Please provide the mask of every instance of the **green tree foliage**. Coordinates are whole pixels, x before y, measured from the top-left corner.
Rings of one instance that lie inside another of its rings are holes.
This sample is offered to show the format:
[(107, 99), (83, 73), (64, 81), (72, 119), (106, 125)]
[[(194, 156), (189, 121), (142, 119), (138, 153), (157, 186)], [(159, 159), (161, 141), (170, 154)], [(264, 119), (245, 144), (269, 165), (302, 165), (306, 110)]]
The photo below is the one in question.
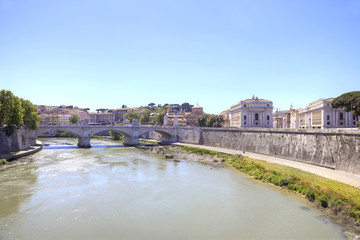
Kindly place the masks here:
[(225, 121), (224, 116), (220, 115), (211, 114), (203, 114), (197, 118), (197, 123), (196, 121), (197, 126), (202, 127), (221, 127), (224, 125)]
[(0, 126), (5, 126), (5, 129), (8, 136), (12, 135), (14, 131), (24, 125), (29, 129), (34, 130), (38, 127), (39, 123), (39, 117), (37, 113), (37, 109), (31, 102), (27, 100), (21, 99), (13, 95), (11, 91), (1, 90), (0, 93)]
[(131, 123), (133, 119), (140, 119), (140, 115), (141, 117), (140, 113), (136, 112), (132, 109), (131, 109), (127, 112), (129, 113), (127, 113), (123, 116), (130, 121)]
[(355, 115), (357, 118), (360, 114), (360, 91), (352, 91), (354, 92), (349, 92), (341, 95), (333, 100), (332, 103), (332, 107), (335, 108), (341, 108), (345, 110), (347, 112), (351, 111), (353, 115)]
[(206, 127), (207, 120), (209, 116), (209, 114), (203, 114), (201, 115), (197, 118), (196, 125), (200, 127)]
[(13, 95), (11, 91), (3, 90), (0, 93), (0, 126), (4, 126), (5, 124), (5, 129), (8, 136), (12, 135), (15, 130), (19, 128), (23, 125), (23, 110), (21, 104), (21, 100), (17, 97)]
[(37, 112), (37, 108), (28, 100), (21, 99), (21, 103), (23, 111), (23, 122), (26, 127), (32, 130), (34, 130), (39, 126), (39, 122), (40, 118)]
[(124, 138), (123, 134), (120, 133), (115, 131), (110, 130), (109, 133), (112, 139), (116, 141), (120, 141), (121, 139), (121, 142)]
[(181, 111), (187, 112), (191, 112), (193, 105), (188, 104), (190, 103), (184, 102), (186, 103), (181, 104)]
[(164, 121), (165, 114), (166, 112), (165, 108), (159, 108), (156, 112), (156, 113), (152, 121), (153, 121), (153, 124), (160, 125), (160, 126), (163, 125)]
[(153, 112), (149, 109), (144, 109), (141, 114), (140, 121), (141, 122), (147, 123), (150, 122), (150, 114)]
[(79, 116), (76, 114), (72, 114), (74, 115), (71, 115), (69, 120), (71, 124), (78, 124), (80, 120)]

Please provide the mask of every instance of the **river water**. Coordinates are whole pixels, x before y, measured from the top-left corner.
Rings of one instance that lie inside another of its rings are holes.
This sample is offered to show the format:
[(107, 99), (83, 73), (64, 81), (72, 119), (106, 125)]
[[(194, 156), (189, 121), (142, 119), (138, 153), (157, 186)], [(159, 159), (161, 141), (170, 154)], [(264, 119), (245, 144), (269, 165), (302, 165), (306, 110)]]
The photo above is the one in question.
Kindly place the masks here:
[(101, 140), (91, 140), (92, 146), (99, 145), (90, 149), (78, 149), (74, 146), (64, 145), (60, 147), (53, 146), (67, 143), (76, 144), (76, 139), (42, 139), (51, 145), (27, 158), (31, 162), (0, 171), (0, 240), (15, 239), (88, 239), (262, 239), (344, 239), (341, 227), (328, 220), (320, 211), (309, 206), (307, 202), (299, 197), (274, 187), (262, 184), (229, 168), (213, 169), (209, 166), (183, 160), (179, 162), (167, 161), (158, 156), (145, 153), (139, 149), (115, 146), (113, 142)]

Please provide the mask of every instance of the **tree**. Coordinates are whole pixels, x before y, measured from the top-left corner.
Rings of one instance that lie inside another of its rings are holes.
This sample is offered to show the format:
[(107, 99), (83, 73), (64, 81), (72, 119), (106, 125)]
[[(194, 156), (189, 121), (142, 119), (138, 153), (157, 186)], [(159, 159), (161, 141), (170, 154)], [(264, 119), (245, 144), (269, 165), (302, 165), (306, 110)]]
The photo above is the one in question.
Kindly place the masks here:
[(78, 124), (80, 120), (79, 116), (76, 114), (72, 114), (74, 115), (71, 115), (69, 120), (71, 124)]
[(100, 112), (103, 113), (107, 112), (109, 109), (101, 108), (100, 109), (96, 109), (96, 110), (99, 114)]
[(165, 114), (166, 112), (165, 108), (159, 108), (156, 112), (156, 113), (152, 121), (153, 121), (153, 124), (160, 125), (160, 126), (163, 125), (164, 121)]
[(146, 122), (146, 123), (150, 122), (150, 114), (153, 112), (149, 109), (144, 109), (141, 114), (140, 121), (141, 122)]
[(115, 132), (117, 131), (110, 130), (109, 133), (112, 139), (112, 140), (119, 141), (124, 139), (123, 133), (122, 135), (120, 132)]
[(344, 111), (349, 112), (351, 111), (353, 115), (354, 115), (357, 119), (360, 114), (360, 91), (352, 91), (354, 92), (349, 92), (341, 95), (333, 100), (332, 103), (331, 102), (333, 108), (342, 108)]
[(153, 103), (149, 103), (148, 106), (149, 107), (151, 108), (155, 106), (157, 104)]
[(15, 130), (16, 129), (20, 128), (23, 124), (23, 110), (21, 104), (21, 100), (17, 97), (13, 95), (11, 91), (3, 90), (0, 93), (0, 126), (2, 126), (6, 125), (5, 128), (6, 132), (8, 136), (11, 136)]
[(37, 109), (35, 105), (34, 105), (28, 100), (21, 99), (21, 103), (23, 111), (23, 122), (26, 127), (31, 130), (35, 130), (39, 125), (39, 122), (40, 118), (37, 112)]
[(138, 119), (139, 121), (140, 117), (140, 113), (136, 112), (132, 109), (131, 109), (127, 112), (129, 113), (127, 113), (123, 116), (130, 121), (131, 123), (133, 119)]
[(221, 127), (224, 125), (225, 121), (224, 116), (220, 115), (211, 114), (203, 114), (197, 118), (197, 123), (196, 121), (197, 126), (204, 127)]
[(209, 114), (203, 114), (201, 115), (197, 118), (196, 125), (200, 127), (206, 127), (207, 123), (207, 120), (209, 116)]
[(181, 110), (185, 112), (191, 112), (192, 108), (191, 110), (191, 105), (189, 103), (185, 102), (186, 103), (181, 104)]

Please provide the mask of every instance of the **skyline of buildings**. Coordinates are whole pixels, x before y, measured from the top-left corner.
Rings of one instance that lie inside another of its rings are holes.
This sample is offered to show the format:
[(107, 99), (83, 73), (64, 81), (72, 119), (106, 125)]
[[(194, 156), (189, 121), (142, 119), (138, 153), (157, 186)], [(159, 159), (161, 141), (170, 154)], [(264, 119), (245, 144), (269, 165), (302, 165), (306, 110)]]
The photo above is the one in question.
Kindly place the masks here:
[[(253, 96), (252, 98), (243, 100), (220, 113), (225, 119), (224, 127), (253, 128), (289, 128), (293, 129), (304, 128), (356, 128), (358, 120), (351, 112), (346, 112), (341, 109), (334, 109), (330, 103), (334, 98), (319, 99), (310, 103), (305, 107), (296, 109), (291, 105), (289, 110), (282, 110), (276, 109), (274, 112), (273, 102)], [(69, 121), (69, 117), (74, 114), (79, 116), (81, 122), (88, 118), (91, 124), (101, 124), (124, 123), (126, 119), (124, 116), (132, 109), (136, 112), (141, 113), (145, 109), (157, 109), (163, 106), (160, 104), (150, 104), (146, 107), (128, 108), (124, 104), (122, 108), (112, 109), (101, 109), (105, 112), (94, 112), (88, 113), (89, 109), (63, 105), (59, 106), (55, 106), (37, 105), (41, 125), (52, 124), (57, 124), (66, 125)], [(166, 116), (163, 123), (168, 126), (172, 126), (177, 118), (177, 124), (184, 126), (196, 126), (196, 121), (198, 117), (204, 113), (203, 107), (190, 105), (183, 109), (180, 104), (167, 104), (166, 109)], [(155, 113), (151, 113), (150, 118), (151, 120)]]

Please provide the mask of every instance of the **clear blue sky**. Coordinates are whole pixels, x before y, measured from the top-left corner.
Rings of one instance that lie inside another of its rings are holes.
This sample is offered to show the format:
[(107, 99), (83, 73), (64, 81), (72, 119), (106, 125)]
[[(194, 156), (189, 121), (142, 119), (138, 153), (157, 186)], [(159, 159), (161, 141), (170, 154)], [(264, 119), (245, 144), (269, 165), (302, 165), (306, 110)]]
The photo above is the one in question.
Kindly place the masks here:
[(304, 107), (309, 103), (320, 98), (335, 97), (346, 92), (360, 90), (360, 0), (225, 0), (219, 1), (203, 0), (162, 0), (135, 0), (131, 1), (111, 0), (94, 1), (88, 0), (0, 0), (0, 89), (11, 90), (16, 96), (31, 100), (34, 104), (57, 105), (63, 104), (92, 108), (117, 108), (124, 104), (132, 107), (156, 103), (188, 103), (202, 105), (207, 113), (218, 113), (243, 100), (255, 96), (273, 101), (275, 108), (288, 109), (292, 103), (296, 108)]

